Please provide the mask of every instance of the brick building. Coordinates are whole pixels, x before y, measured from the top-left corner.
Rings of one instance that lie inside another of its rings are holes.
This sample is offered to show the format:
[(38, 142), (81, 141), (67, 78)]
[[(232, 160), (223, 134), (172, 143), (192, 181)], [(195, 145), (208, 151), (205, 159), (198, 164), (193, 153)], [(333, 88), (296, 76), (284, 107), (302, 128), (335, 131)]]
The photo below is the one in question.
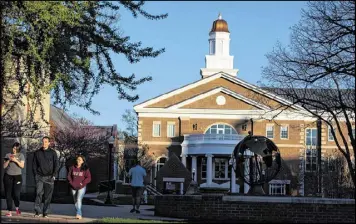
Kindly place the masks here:
[[(235, 145), (253, 128), (254, 135), (262, 135), (271, 139), (278, 147), (281, 153), (283, 169), (275, 179), (267, 185), (267, 194), (276, 195), (308, 195), (314, 187), (312, 178), (317, 168), (317, 152), (316, 145), (317, 139), (316, 118), (305, 114), (303, 108), (294, 104), (290, 109), (282, 112), (272, 120), (271, 118), (279, 112), (272, 110), (282, 105), (291, 105), (290, 101), (279, 96), (273, 91), (268, 91), (259, 87), (246, 82), (239, 78), (238, 69), (233, 68), (233, 58), (230, 54), (230, 34), (226, 21), (219, 15), (218, 19), (214, 21), (209, 36), (209, 55), (205, 56), (206, 66), (200, 70), (201, 78), (194, 82), (136, 105), (134, 108), (138, 115), (138, 141), (149, 145), (151, 151), (156, 157), (156, 163), (149, 175), (152, 184), (156, 184), (156, 174), (173, 153), (180, 157), (181, 161), (194, 175), (194, 179), (203, 187), (225, 188), (229, 186), (230, 177), (237, 175), (227, 166)], [(327, 154), (333, 153), (336, 148), (331, 133), (326, 124), (322, 123), (321, 129), (322, 149), (321, 158), (324, 163)], [(243, 193), (248, 191), (248, 186), (237, 178), (236, 187)]]

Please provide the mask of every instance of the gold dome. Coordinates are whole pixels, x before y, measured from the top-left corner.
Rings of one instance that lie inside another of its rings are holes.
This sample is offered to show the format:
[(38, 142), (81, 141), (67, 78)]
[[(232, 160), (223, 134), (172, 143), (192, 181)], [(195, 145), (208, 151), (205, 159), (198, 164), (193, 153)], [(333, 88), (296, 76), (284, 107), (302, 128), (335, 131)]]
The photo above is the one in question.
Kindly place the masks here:
[(228, 32), (229, 34), (228, 26), (227, 22), (224, 20), (222, 18), (221, 14), (219, 14), (218, 19), (213, 22), (213, 25), (211, 30), (210, 33), (213, 32)]

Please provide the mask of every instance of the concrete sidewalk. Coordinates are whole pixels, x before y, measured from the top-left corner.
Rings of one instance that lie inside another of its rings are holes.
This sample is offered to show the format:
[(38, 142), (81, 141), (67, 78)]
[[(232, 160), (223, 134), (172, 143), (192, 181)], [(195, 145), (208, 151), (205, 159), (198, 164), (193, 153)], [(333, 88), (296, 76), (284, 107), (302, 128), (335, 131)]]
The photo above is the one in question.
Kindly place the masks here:
[(146, 205), (141, 205), (140, 209), (141, 213), (139, 214), (129, 212), (133, 206), (127, 205), (119, 205), (115, 207), (86, 205), (83, 205), (82, 210), (84, 219), (80, 220), (75, 220), (75, 208), (73, 204), (51, 204), (51, 212), (48, 219), (42, 218), (33, 218), (34, 212), (33, 208), (35, 203), (29, 202), (21, 201), (20, 207), (22, 214), (20, 217), (15, 215), (12, 217), (5, 217), (6, 209), (6, 203), (5, 199), (1, 199), (2, 210), (1, 221), (16, 222), (17, 219), (19, 223), (20, 221), (36, 222), (47, 222), (84, 223), (93, 222), (99, 219), (107, 217), (132, 218), (131, 219), (155, 220), (170, 221), (184, 221), (181, 219), (177, 219), (173, 218), (163, 217), (154, 216), (154, 206)]

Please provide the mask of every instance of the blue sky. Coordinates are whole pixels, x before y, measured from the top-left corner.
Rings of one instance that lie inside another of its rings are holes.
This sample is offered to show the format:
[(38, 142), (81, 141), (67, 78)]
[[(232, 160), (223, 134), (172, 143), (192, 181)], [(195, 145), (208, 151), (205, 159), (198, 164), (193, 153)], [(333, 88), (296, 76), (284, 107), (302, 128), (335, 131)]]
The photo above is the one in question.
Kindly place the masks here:
[(75, 113), (88, 119), (98, 125), (110, 125), (117, 124), (120, 129), (125, 129), (121, 117), (125, 109), (132, 109), (134, 105), (159, 95), (200, 79), (200, 68), (205, 67), (205, 56), (208, 52), (208, 35), (213, 22), (221, 11), (223, 19), (227, 21), (231, 35), (230, 54), (234, 56), (234, 67), (239, 69), (238, 77), (245, 81), (254, 84), (261, 80), (261, 67), (267, 65), (266, 53), (270, 52), (278, 41), (288, 45), (290, 36), (290, 27), (297, 23), (301, 17), (301, 9), (306, 7), (306, 2), (297, 1), (293, 2), (264, 2), (260, 1), (252, 2), (240, 2), (200, 1), (194, 2), (184, 1), (164, 1), (160, 2), (146, 2), (145, 9), (151, 13), (169, 13), (168, 19), (156, 21), (148, 20), (142, 17), (133, 18), (127, 10), (120, 11), (121, 19), (117, 22), (125, 35), (129, 35), (132, 41), (142, 41), (143, 45), (158, 48), (165, 47), (166, 52), (158, 57), (151, 59), (144, 59), (136, 64), (131, 64), (122, 56), (114, 56), (113, 61), (118, 71), (123, 75), (129, 75), (133, 73), (138, 77), (152, 76), (153, 81), (140, 85), (136, 91), (141, 99), (133, 103), (118, 99), (116, 90), (109, 86), (103, 86), (100, 92), (93, 100), (93, 108), (99, 111), (101, 115), (94, 115), (83, 109), (75, 107), (70, 107), (68, 113), (71, 114)]

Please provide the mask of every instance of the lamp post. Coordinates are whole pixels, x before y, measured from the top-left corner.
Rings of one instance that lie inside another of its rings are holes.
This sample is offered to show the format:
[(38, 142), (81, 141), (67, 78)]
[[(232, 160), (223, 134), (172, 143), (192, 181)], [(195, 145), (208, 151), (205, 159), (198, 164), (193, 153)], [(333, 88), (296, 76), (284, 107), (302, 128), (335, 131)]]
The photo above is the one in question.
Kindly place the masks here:
[(108, 186), (106, 201), (105, 199), (105, 204), (112, 204), (110, 193), (111, 188), (110, 184), (111, 178), (111, 167), (112, 153), (112, 149), (114, 144), (114, 140), (116, 140), (112, 137), (114, 136), (110, 136), (109, 140), (108, 138), (109, 149), (109, 153), (108, 151), (109, 156), (108, 167), (108, 184), (107, 188)]
[(192, 170), (192, 174), (193, 178), (192, 178), (194, 182), (195, 178), (195, 172), (196, 172), (194, 168)]

